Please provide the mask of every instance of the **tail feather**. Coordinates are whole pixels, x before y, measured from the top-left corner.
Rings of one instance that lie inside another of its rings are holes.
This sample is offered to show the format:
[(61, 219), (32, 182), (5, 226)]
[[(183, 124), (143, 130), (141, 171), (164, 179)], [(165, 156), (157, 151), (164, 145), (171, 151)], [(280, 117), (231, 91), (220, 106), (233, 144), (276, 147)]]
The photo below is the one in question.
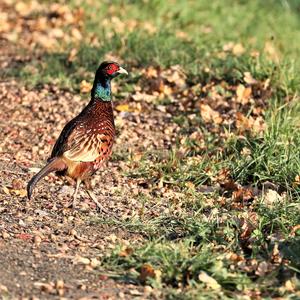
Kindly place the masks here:
[(36, 175), (34, 175), (28, 183), (27, 186), (27, 194), (29, 201), (31, 197), (33, 190), (38, 182), (44, 177), (48, 175), (50, 173), (56, 171), (61, 171), (67, 168), (67, 167), (64, 161), (60, 158), (55, 157), (48, 162), (46, 166), (41, 169)]

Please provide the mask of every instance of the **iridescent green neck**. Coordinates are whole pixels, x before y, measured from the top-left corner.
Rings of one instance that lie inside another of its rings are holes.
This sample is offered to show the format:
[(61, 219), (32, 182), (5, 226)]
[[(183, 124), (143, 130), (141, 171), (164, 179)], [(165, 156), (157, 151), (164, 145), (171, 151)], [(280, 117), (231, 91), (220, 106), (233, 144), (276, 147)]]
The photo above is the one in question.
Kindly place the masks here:
[(92, 95), (95, 98), (105, 101), (111, 101), (111, 91), (110, 80), (106, 80), (104, 81), (97, 81), (93, 88)]

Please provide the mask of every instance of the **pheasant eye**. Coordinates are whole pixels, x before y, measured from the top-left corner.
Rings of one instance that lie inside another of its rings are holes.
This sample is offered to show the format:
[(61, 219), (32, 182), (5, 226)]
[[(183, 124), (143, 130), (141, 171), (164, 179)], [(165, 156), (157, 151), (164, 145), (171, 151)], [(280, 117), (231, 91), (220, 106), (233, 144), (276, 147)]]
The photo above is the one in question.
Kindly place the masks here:
[(107, 74), (111, 75), (116, 72), (119, 68), (117, 65), (113, 64), (112, 64), (110, 65), (109, 65), (106, 69)]

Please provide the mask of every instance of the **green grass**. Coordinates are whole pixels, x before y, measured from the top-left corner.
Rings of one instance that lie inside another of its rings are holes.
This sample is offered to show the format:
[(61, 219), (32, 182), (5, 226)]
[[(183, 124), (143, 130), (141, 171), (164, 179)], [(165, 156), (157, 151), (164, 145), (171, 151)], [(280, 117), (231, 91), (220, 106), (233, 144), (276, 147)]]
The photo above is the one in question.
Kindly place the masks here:
[[(111, 53), (122, 58), (129, 65), (145, 66), (150, 65), (159, 65), (165, 67), (179, 63), (190, 75), (201, 79), (226, 78), (233, 80), (240, 80), (243, 70), (251, 71), (254, 76), (268, 76), (276, 80), (277, 84), (285, 89), (294, 91), (299, 85), (299, 76), (296, 71), (299, 64), (297, 59), (300, 53), (299, 46), (300, 34), (298, 30), (300, 23), (298, 14), (299, 8), (297, 1), (277, 0), (262, 1), (256, 0), (250, 2), (235, 0), (222, 1), (218, 0), (209, 2), (203, 1), (176, 1), (176, 5), (172, 5), (159, 1), (136, 2), (128, 1), (119, 2), (115, 1), (107, 3), (97, 2), (90, 5), (88, 1), (74, 1), (74, 7), (84, 8), (86, 17), (84, 30), (86, 34), (93, 34), (98, 37), (100, 46), (91, 46), (87, 43), (81, 43), (75, 46), (79, 51), (77, 58), (72, 64), (67, 62), (68, 52), (50, 53), (45, 53), (41, 59), (30, 63), (38, 72), (33, 70), (26, 65), (21, 67), (21, 75), (27, 83), (35, 85), (42, 82), (50, 82), (54, 80), (64, 86), (71, 87), (78, 89), (78, 81), (81, 80), (86, 71), (94, 72), (96, 66), (106, 53)], [(245, 54), (239, 57), (228, 57), (222, 60), (218, 57), (224, 46), (230, 42), (244, 44)], [(280, 69), (277, 64), (266, 62), (264, 48), (268, 42), (281, 59)], [(147, 22), (155, 29), (155, 33), (150, 33), (141, 25), (137, 25), (133, 30), (126, 31), (132, 19), (141, 24)], [(257, 59), (249, 58), (249, 53), (254, 49), (261, 52), (261, 57)], [(176, 37), (178, 31), (186, 32), (187, 40)], [(125, 28), (118, 26), (119, 22), (125, 22)], [(108, 21), (113, 17), (120, 21)], [(209, 73), (203, 71), (207, 68), (211, 69)], [(104, 26), (102, 20), (107, 20)], [(69, 44), (68, 50), (73, 47)]]
[[(261, 136), (250, 132), (239, 134), (236, 130), (223, 126), (221, 131), (229, 133), (225, 136), (213, 132), (203, 121), (195, 105), (189, 111), (174, 113), (172, 121), (181, 125), (180, 136), (188, 136), (195, 128), (201, 130), (206, 144), (205, 150), (195, 141), (187, 138), (184, 146), (187, 151), (185, 157), (179, 156), (180, 142), (175, 143), (167, 155), (160, 152), (145, 152), (141, 161), (132, 163), (128, 153), (115, 153), (114, 160), (125, 160), (130, 168), (124, 175), (130, 178), (143, 178), (150, 182), (154, 191), (161, 184), (169, 189), (182, 194), (179, 200), (169, 201), (151, 191), (150, 196), (136, 196), (138, 200), (155, 205), (166, 201), (170, 213), (162, 214), (159, 218), (151, 219), (147, 215), (124, 221), (113, 220), (109, 223), (144, 236), (144, 242), (134, 244), (128, 254), (122, 257), (123, 245), (119, 245), (111, 252), (105, 253), (100, 272), (109, 271), (113, 278), (127, 282), (150, 285), (167, 299), (244, 299), (243, 294), (254, 298), (256, 293), (265, 299), (284, 296), (294, 299), (298, 297), (300, 267), (299, 256), (299, 236), (291, 234), (292, 227), (300, 224), (300, 205), (299, 186), (294, 183), (300, 169), (299, 97), (300, 15), (300, 3), (296, 0), (258, 0), (172, 1), (74, 1), (70, 5), (83, 8), (85, 12), (84, 33), (96, 35), (100, 46), (92, 46), (86, 41), (76, 45), (71, 44), (58, 53), (48, 52), (12, 70), (6, 71), (6, 76), (12, 76), (33, 87), (46, 83), (53, 83), (78, 93), (80, 82), (84, 79), (91, 81), (96, 67), (106, 54), (110, 53), (122, 59), (127, 67), (140, 70), (148, 66), (158, 66), (165, 68), (178, 64), (183, 68), (188, 78), (189, 87), (210, 83), (219, 84), (220, 93), (225, 97), (232, 97), (234, 91), (221, 88), (222, 80), (231, 87), (243, 82), (243, 72), (250, 72), (255, 79), (263, 81), (270, 78), (271, 95), (266, 103), (267, 109), (264, 115), (267, 125), (266, 131)], [(255, 202), (246, 200), (234, 201), (232, 197), (233, 191), (216, 190), (212, 193), (199, 193), (202, 185), (213, 186), (220, 183), (217, 178), (223, 169), (228, 170), (230, 180), (243, 186), (251, 186), (261, 190), (266, 182), (271, 182), (283, 195), (281, 201), (268, 205), (261, 194)], [(127, 92), (132, 91), (139, 82), (140, 74), (135, 70), (131, 77), (120, 79)], [(265, 275), (256, 274), (248, 264), (266, 262), (274, 267)], [(245, 218), (250, 220), (250, 214), (255, 214), (257, 222), (249, 232), (247, 242), (243, 237), (244, 230), (241, 224)], [(245, 51), (240, 55), (224, 52), (224, 47), (230, 43), (243, 45)], [(139, 273), (146, 262), (156, 271), (155, 276), (142, 280)], [(218, 282), (217, 287), (213, 288), (198, 278), (203, 271)], [(277, 264), (272, 261), (272, 253), (278, 245), (283, 260)], [(69, 52), (74, 46), (79, 50), (74, 62), (67, 62)], [(244, 264), (227, 258), (230, 252), (243, 258)], [(287, 280), (293, 282), (295, 289), (291, 292), (284, 287)], [(133, 20), (139, 24), (131, 30), (127, 30)], [(159, 105), (171, 105), (170, 99), (164, 99)], [(251, 114), (251, 108), (239, 107), (246, 114)], [(200, 92), (198, 96), (204, 98), (211, 95)], [(260, 52), (258, 57), (252, 55), (254, 50)], [(188, 118), (190, 114), (198, 115), (192, 120)], [(179, 38), (180, 32), (184, 32), (185, 38)], [(243, 154), (244, 148), (248, 149), (248, 155)], [(191, 163), (191, 158), (202, 158)], [(91, 220), (95, 222), (108, 222), (101, 220)], [(149, 25), (154, 32), (148, 32)], [(270, 50), (275, 51), (270, 58)]]

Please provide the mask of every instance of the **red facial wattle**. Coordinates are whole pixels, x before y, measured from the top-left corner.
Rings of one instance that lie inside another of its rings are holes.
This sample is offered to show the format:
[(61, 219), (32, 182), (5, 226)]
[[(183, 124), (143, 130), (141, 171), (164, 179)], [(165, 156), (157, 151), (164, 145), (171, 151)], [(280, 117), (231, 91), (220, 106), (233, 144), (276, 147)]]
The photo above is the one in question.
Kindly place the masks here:
[(107, 74), (111, 75), (118, 71), (119, 70), (119, 66), (115, 65), (116, 64), (113, 64), (109, 65), (106, 69)]

